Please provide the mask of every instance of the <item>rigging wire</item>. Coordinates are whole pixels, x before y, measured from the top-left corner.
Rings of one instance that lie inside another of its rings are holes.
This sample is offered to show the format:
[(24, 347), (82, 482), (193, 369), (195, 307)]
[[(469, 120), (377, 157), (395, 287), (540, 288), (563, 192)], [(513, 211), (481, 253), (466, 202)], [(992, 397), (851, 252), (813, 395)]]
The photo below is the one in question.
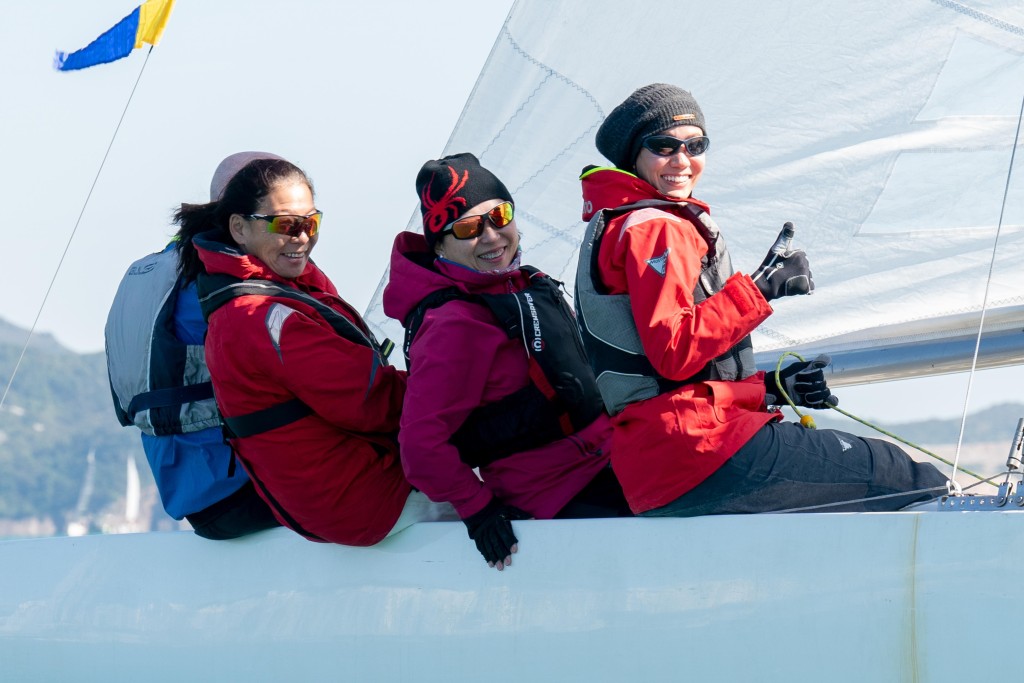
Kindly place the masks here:
[(120, 129), (154, 47), (151, 45), (146, 55), (110, 141), (101, 161), (81, 209), (43, 298), (22, 349), (9, 378), (3, 393), (0, 397), (0, 411), (2, 409), (38, 324), (43, 309), (53, 288), (57, 277), (77, 231), (106, 162)]
[[(1023, 96), (1012, 148), (998, 223), (987, 275), (982, 307), (965, 397), (954, 458), (951, 462), (920, 446), (898, 436), (835, 406), (828, 407), (856, 421), (940, 461), (952, 467), (947, 493), (960, 496), (964, 491), (956, 481), (956, 476), (958, 469), (980, 481), (968, 488), (988, 483), (994, 485), (993, 480), (1003, 475), (996, 475), (986, 478), (959, 465), (973, 380), (976, 369), (990, 292), (991, 284), (1008, 195), (1010, 188), (1017, 147), (1019, 143), (1022, 121), (1024, 121), (1024, 98)], [(781, 354), (775, 370), (776, 382), (785, 400), (800, 419), (802, 425), (809, 428), (815, 428), (814, 421), (810, 415), (802, 415), (784, 389), (780, 376), (782, 360), (787, 356), (793, 356), (804, 362), (800, 355), (792, 352)], [(863, 502), (877, 497), (852, 500), (778, 511), (779, 512), (793, 512), (827, 508), (858, 502)], [(876, 498), (883, 498), (906, 495), (905, 492)], [(924, 489), (913, 493), (922, 493), (938, 489)]]
[(961, 453), (961, 447), (965, 430), (971, 391), (977, 363), (992, 279), (1007, 199), (1010, 188), (1017, 147), (1020, 139), (1021, 123), (1024, 118), (1024, 96), (1022, 96), (1021, 106), (1012, 148), (996, 233), (991, 256), (982, 307), (965, 397), (960, 428), (955, 454), (951, 479), (954, 483)]
[[(760, 514), (786, 514), (798, 512), (803, 512), (840, 507), (857, 503), (912, 496), (919, 496), (923, 494), (937, 492), (947, 490), (942, 486), (933, 487), (915, 490), (849, 500), (840, 501), (767, 512)], [(930, 503), (934, 500), (930, 500), (923, 503)]]

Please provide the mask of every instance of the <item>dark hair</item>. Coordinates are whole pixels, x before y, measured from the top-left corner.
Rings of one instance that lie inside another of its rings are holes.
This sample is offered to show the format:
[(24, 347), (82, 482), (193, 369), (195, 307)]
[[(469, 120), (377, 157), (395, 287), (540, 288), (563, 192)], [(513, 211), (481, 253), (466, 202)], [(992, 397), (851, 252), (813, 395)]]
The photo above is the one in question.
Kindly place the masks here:
[(230, 244), (235, 243), (229, 232), (229, 221), (232, 214), (248, 215), (256, 212), (261, 201), (277, 185), (287, 180), (296, 179), (303, 181), (313, 193), (313, 183), (302, 169), (283, 159), (257, 159), (247, 164), (234, 175), (226, 186), (220, 200), (204, 204), (184, 204), (173, 214), (173, 222), (180, 226), (176, 236), (179, 259), (179, 272), (186, 284), (193, 281), (204, 268), (191, 241), (197, 234), (211, 232), (211, 238)]

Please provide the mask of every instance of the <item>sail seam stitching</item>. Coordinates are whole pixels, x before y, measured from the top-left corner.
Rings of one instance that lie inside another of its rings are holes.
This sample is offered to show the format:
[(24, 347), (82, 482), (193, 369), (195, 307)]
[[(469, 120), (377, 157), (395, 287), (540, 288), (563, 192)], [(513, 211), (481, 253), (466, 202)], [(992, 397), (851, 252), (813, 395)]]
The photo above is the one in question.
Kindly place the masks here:
[(1015, 25), (996, 18), (952, 0), (932, 0), (933, 3), (995, 27), (1015, 35), (1024, 37), (1024, 28)]

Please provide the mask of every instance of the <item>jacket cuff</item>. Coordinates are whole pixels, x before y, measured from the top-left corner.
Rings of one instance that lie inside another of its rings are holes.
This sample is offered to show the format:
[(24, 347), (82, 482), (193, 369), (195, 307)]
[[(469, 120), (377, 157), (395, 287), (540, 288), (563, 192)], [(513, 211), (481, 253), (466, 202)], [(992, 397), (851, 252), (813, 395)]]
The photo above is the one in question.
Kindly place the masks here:
[(495, 499), (494, 497), (486, 486), (481, 486), (477, 493), (469, 499), (458, 504), (453, 504), (461, 519), (464, 520), (473, 515), (481, 511)]

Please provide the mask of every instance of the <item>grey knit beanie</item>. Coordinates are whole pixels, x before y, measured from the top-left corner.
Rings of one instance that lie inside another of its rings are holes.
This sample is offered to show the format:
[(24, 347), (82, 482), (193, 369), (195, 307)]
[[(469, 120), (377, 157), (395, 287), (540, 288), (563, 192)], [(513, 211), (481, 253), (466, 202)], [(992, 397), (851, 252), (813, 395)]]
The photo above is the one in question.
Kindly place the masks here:
[(607, 116), (596, 134), (596, 145), (599, 151), (617, 167), (626, 170), (633, 170), (644, 138), (681, 125), (695, 125), (707, 134), (703, 113), (691, 93), (676, 86), (662, 83), (655, 83), (637, 89)]

